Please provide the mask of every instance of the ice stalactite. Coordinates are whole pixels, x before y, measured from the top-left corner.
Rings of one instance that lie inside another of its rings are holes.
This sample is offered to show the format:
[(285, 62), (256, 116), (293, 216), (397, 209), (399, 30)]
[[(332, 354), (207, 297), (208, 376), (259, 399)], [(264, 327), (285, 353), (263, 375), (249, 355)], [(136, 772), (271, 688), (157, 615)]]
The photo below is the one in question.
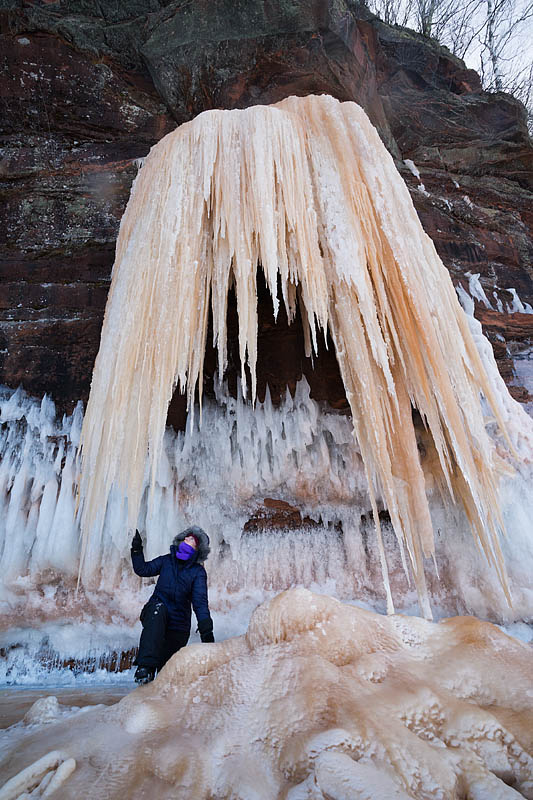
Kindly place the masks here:
[(54, 404), (46, 395), (39, 404), (27, 397), (22, 390), (12, 391), (0, 386), (0, 553), (2, 557), (2, 581), (5, 585), (27, 573), (28, 569), (35, 573), (43, 573), (50, 569), (58, 570), (65, 576), (75, 576), (78, 562), (78, 527), (75, 517), (76, 458), (83, 417), (81, 402), (73, 414), (58, 421)]
[(461, 501), (477, 542), (496, 571), (508, 597), (507, 579), (499, 542), (501, 523), (498, 493), (499, 459), (486, 430), (480, 392), (505, 434), (500, 411), (447, 273), (418, 219), (406, 188), (379, 136), (360, 107), (321, 95), (241, 110), (206, 112), (167, 136), (152, 149), (137, 178), (120, 229), (110, 294), (82, 433), (81, 516), (85, 570), (99, 548), (105, 509), (112, 489), (127, 498), (129, 527), (135, 527), (143, 490), (146, 453), (154, 489), (163, 443), (167, 408), (176, 387), (186, 394), (192, 412), (196, 390), (201, 402), (203, 362), (210, 309), (221, 377), (226, 367), (226, 319), (228, 290), (234, 284), (237, 301), (243, 393), (247, 392), (249, 367), (251, 402), (256, 394), (257, 326), (256, 267), (261, 265), (276, 313), (282, 300), (291, 319), (298, 303), (303, 317), (309, 355), (320, 337), (330, 330), (352, 414), (354, 434), (365, 465), (390, 612), (393, 606), (375, 496), (382, 496), (398, 540), (410, 563), (423, 612), (430, 615), (423, 560), (435, 553), (433, 531), (412, 418), (412, 406), (420, 413), (438, 457), (440, 490), (453, 502)]

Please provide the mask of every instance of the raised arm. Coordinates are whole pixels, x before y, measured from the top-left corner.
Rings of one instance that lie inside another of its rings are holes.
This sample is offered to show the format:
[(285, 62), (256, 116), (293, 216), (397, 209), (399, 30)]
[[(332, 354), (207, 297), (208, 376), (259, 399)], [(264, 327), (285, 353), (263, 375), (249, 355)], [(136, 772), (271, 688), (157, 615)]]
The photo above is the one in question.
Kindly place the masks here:
[(161, 556), (149, 561), (145, 561), (144, 557), (142, 540), (137, 530), (132, 541), (131, 552), (132, 565), (135, 573), (141, 577), (152, 577), (160, 573), (165, 557)]

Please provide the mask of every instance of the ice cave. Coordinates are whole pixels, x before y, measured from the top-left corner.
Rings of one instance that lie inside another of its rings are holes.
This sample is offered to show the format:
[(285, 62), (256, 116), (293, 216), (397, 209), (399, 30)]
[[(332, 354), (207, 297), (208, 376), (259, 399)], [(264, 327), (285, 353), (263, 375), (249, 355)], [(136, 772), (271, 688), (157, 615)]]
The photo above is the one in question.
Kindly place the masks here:
[[(129, 544), (136, 527), (143, 533), (149, 558), (166, 551), (174, 533), (194, 522), (209, 532), (213, 547), (206, 564), (216, 643), (193, 643), (176, 654), (151, 684), (134, 690), (112, 705), (61, 706), (53, 694), (38, 700), (0, 739), (0, 800), (32, 797), (347, 800), (533, 798), (533, 654), (529, 637), (532, 608), (533, 420), (508, 392), (467, 294), (456, 290), (420, 220), (393, 160), (361, 106), (324, 95), (310, 95), (242, 109), (205, 111), (161, 139), (142, 162), (122, 221), (88, 405), (60, 417), (49, 397), (39, 402), (20, 389), (0, 392), (0, 545), (2, 557), (2, 609), (9, 609), (9, 624), (1, 631), (4, 679), (60, 681), (70, 652), (94, 661), (94, 653), (126, 653), (137, 644), (139, 610), (153, 587), (130, 570)], [(338, 366), (347, 402), (342, 410), (315, 399), (304, 374), (274, 402), (269, 386), (257, 391), (259, 286), (270, 303), (274, 328), (279, 315), (300, 326), (309, 369), (326, 349)], [(167, 425), (168, 406), (177, 395), (187, 404), (183, 429)], [(216, 364), (212, 392), (204, 398), (206, 351), (211, 347)], [(238, 323), (237, 338), (231, 342), (227, 317), (232, 303)], [(230, 360), (238, 372), (231, 386), (226, 372)], [(43, 649), (56, 655), (43, 666)]]

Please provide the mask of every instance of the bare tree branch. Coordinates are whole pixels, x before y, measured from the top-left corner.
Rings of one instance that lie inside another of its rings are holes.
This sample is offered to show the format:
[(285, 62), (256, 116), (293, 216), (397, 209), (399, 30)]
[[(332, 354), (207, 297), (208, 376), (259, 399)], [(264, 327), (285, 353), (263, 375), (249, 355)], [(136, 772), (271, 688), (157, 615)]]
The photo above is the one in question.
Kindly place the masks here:
[(530, 129), (533, 115), (533, 54), (530, 49), (533, 38), (533, 0), (369, 0), (369, 8), (387, 23), (411, 27), (426, 36), (435, 38), (462, 59), (477, 60), (483, 87), (489, 91), (507, 91), (522, 101), (528, 110)]

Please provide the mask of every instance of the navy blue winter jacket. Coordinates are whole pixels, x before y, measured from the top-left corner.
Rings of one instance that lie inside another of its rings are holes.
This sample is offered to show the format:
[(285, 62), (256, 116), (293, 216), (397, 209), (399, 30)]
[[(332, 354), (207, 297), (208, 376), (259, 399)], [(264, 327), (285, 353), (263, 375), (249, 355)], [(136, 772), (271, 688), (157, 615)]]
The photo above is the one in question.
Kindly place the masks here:
[(169, 554), (163, 555), (149, 561), (145, 561), (143, 552), (131, 552), (133, 571), (141, 577), (151, 577), (159, 575), (154, 591), (149, 601), (155, 600), (163, 602), (169, 613), (169, 628), (175, 630), (190, 631), (191, 621), (191, 604), (193, 608), (199, 625), (203, 621), (211, 620), (208, 603), (207, 578), (205, 567), (197, 562), (197, 553), (186, 561), (178, 561), (175, 546), (171, 546)]

